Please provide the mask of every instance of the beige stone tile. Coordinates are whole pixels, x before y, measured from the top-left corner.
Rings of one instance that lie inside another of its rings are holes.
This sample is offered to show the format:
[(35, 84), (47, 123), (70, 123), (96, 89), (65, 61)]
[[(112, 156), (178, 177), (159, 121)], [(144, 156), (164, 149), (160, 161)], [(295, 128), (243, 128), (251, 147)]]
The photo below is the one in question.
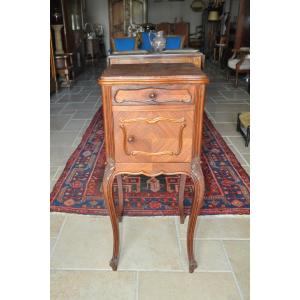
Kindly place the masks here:
[(58, 180), (63, 171), (65, 167), (66, 166), (59, 166), (57, 169), (57, 171), (54, 177), (53, 178), (53, 179)]
[(74, 141), (72, 145), (75, 149), (77, 148), (80, 143), (82, 139), (81, 131), (78, 136)]
[(66, 215), (63, 213), (50, 213), (50, 236), (52, 237), (56, 237), (58, 234), (65, 219)]
[(250, 298), (250, 241), (223, 241), (226, 250), (233, 269), (237, 279), (238, 283), (243, 295), (245, 300)]
[(51, 263), (51, 268), (78, 268), (101, 269), (105, 269), (110, 270), (109, 263), (112, 253), (112, 231), (109, 217), (95, 216), (73, 215), (68, 215), (59, 239), (56, 244)]
[(250, 143), (248, 147), (245, 146), (245, 140), (241, 135), (238, 137), (229, 137), (229, 139), (232, 143), (238, 150), (241, 154), (245, 154), (243, 153), (249, 154), (250, 152)]
[(58, 167), (56, 166), (52, 167), (50, 167), (50, 179), (54, 179), (54, 177), (58, 169)]
[(50, 135), (50, 143), (51, 147), (54, 146), (71, 146), (74, 140), (78, 134), (78, 131), (59, 131), (61, 132), (56, 131), (52, 131)]
[[(195, 272), (200, 271), (228, 271), (231, 269), (228, 265), (227, 259), (222, 245), (222, 241), (212, 240), (194, 240), (194, 250), (195, 258), (197, 262), (198, 266)], [(182, 254), (184, 261), (185, 270), (188, 271), (188, 262), (187, 251), (186, 240), (181, 240)]]
[(217, 124), (218, 123), (230, 122), (235, 124), (235, 128), (236, 127), (237, 113), (233, 112), (220, 113), (214, 112), (212, 115)]
[[(249, 216), (234, 216), (230, 217), (228, 216), (222, 217), (218, 216), (214, 217), (210, 217), (199, 216), (195, 233), (195, 238), (214, 239), (234, 239), (232, 238), (241, 239), (249, 239), (250, 235), (250, 220)], [(188, 217), (187, 217), (184, 224), (179, 224), (179, 232), (181, 238), (186, 238), (187, 229), (188, 223)]]
[(250, 154), (242, 154), (243, 158), (247, 161), (248, 165), (250, 165)]
[(53, 115), (60, 113), (60, 111), (64, 108), (65, 104), (51, 103), (50, 110), (50, 114)]
[(232, 143), (229, 137), (223, 137), (223, 138), (227, 145), (232, 145)]
[(52, 255), (53, 250), (56, 240), (56, 238), (52, 237), (50, 239), (50, 255)]
[(122, 240), (123, 242), (119, 264), (119, 269), (156, 270), (177, 270), (182, 269), (179, 247), (179, 242), (177, 239), (176, 227), (174, 217), (155, 217), (151, 218), (147, 217), (140, 218), (134, 218), (124, 218), (124, 228)]
[[(92, 119), (92, 118), (95, 114), (97, 110), (92, 110), (94, 111), (78, 111), (74, 114), (73, 119)], [(92, 104), (94, 104), (93, 102)]]
[(51, 116), (50, 121), (50, 130), (54, 130), (58, 131), (62, 129), (66, 124), (71, 119), (72, 115), (54, 115), (56, 116)]
[(76, 149), (72, 146), (72, 142), (69, 146), (52, 146), (51, 144), (50, 151), (50, 161), (51, 167), (56, 166), (64, 166), (68, 159), (74, 151)]
[(63, 129), (65, 131), (80, 131), (84, 125), (86, 121), (84, 120), (70, 120), (65, 126)]
[(89, 111), (93, 110), (93, 108), (95, 104), (93, 103), (70, 103), (65, 106), (64, 111), (67, 110), (75, 109), (79, 111)]
[(235, 156), (238, 160), (242, 166), (247, 166), (248, 164), (246, 160), (245, 160), (243, 155), (239, 153), (237, 149), (231, 144), (229, 145), (228, 145), (231, 150), (234, 154)]
[(209, 272), (195, 273), (191, 274), (186, 272), (141, 272), (139, 275), (139, 289), (138, 294), (140, 300), (166, 299), (167, 300), (193, 300), (197, 299), (206, 300), (238, 300), (240, 297), (234, 281), (232, 273), (228, 272), (221, 273), (217, 272)]
[(88, 96), (85, 101), (85, 102), (89, 102), (96, 103), (100, 98), (99, 94), (98, 96)]
[(50, 180), (50, 192), (51, 192), (56, 182), (56, 180)]
[(215, 123), (215, 121), (212, 115), (213, 114), (210, 114), (207, 110), (206, 112), (207, 116), (212, 123)]
[(51, 271), (51, 300), (100, 300), (136, 300), (136, 272), (128, 272), (96, 271)]
[(237, 103), (233, 104), (215, 104), (209, 103), (206, 105), (206, 109), (210, 112), (229, 112), (227, 113), (234, 112), (238, 112), (249, 111), (250, 109), (250, 108), (249, 104), (241, 104)]
[(223, 136), (235, 136), (239, 137), (240, 135), (240, 134), (236, 129), (236, 123), (218, 123), (214, 124), (218, 132)]
[(250, 166), (243, 166), (244, 170), (245, 169), (249, 176), (250, 176)]

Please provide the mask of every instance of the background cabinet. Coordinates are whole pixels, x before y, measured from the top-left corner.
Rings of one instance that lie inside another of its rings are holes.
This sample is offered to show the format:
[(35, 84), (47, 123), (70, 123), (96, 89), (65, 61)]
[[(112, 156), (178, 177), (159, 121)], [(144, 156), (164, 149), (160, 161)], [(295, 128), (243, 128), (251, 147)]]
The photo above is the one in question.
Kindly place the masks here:
[(109, 0), (109, 11), (110, 33), (110, 38), (123, 36), (127, 34), (127, 29), (130, 24), (140, 24), (147, 23), (147, 0)]
[[(63, 45), (63, 49), (65, 53), (73, 53), (74, 62), (74, 69), (75, 75), (79, 73), (82, 69), (84, 65), (85, 53), (85, 36), (84, 32), (85, 16), (85, 0), (51, 0), (50, 5), (50, 19), (51, 25), (61, 23), (63, 26), (61, 33)], [(54, 53), (55, 51), (55, 42), (53, 33), (52, 29), (52, 38), (54, 45)], [(56, 14), (58, 17), (53, 16)]]

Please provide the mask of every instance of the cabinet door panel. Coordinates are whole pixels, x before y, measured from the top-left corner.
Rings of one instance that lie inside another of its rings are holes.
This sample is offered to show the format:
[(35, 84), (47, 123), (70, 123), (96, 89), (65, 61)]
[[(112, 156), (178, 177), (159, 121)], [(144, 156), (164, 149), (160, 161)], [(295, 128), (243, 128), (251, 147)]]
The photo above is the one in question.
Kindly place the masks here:
[(156, 109), (152, 111), (113, 111), (114, 121), (115, 156), (116, 162), (166, 162), (170, 161), (177, 162), (191, 162), (192, 146), (193, 122), (194, 114), (193, 110), (177, 111), (163, 111)]

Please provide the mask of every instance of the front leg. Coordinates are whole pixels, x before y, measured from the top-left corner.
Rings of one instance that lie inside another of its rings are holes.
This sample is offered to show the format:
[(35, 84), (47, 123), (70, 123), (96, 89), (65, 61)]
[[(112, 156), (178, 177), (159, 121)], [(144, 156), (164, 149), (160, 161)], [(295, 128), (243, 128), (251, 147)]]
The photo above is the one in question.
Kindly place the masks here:
[(107, 209), (108, 209), (112, 226), (113, 232), (113, 254), (112, 258), (110, 262), (110, 265), (115, 272), (117, 269), (118, 262), (119, 258), (119, 230), (118, 219), (114, 202), (113, 195), (113, 182), (116, 174), (115, 173), (115, 164), (113, 160), (112, 159), (108, 159), (108, 161), (105, 170), (103, 181), (103, 191)]
[(198, 213), (203, 204), (204, 196), (204, 190), (205, 188), (204, 183), (204, 179), (202, 170), (200, 160), (199, 158), (194, 158), (192, 164), (191, 176), (194, 183), (194, 198), (192, 204), (191, 211), (188, 224), (187, 239), (187, 248), (189, 264), (189, 272), (192, 274), (197, 267), (197, 263), (194, 256), (194, 233), (196, 225)]
[(118, 188), (118, 214), (119, 222), (123, 221), (122, 220), (123, 211), (124, 201), (123, 191), (122, 180), (122, 176), (120, 175), (116, 175)]
[(178, 199), (179, 205), (180, 223), (183, 224), (184, 224), (185, 217), (184, 210), (184, 193), (186, 180), (186, 176), (185, 174), (181, 174), (180, 177), (179, 190)]

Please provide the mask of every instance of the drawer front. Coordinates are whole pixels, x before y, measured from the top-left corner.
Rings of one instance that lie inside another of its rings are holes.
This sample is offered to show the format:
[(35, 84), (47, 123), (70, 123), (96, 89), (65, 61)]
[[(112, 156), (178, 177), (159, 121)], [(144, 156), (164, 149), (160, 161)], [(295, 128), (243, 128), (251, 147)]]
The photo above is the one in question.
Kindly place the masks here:
[(171, 104), (193, 104), (194, 94), (194, 86), (188, 85), (174, 85), (170, 86), (148, 87), (150, 86), (139, 87), (117, 86), (113, 87), (112, 91), (113, 101), (113, 105), (136, 105)]
[(192, 146), (193, 124), (194, 113), (193, 110), (187, 110), (161, 111), (157, 109), (150, 111), (113, 111), (114, 121), (115, 157), (116, 162), (171, 162), (191, 162)]

